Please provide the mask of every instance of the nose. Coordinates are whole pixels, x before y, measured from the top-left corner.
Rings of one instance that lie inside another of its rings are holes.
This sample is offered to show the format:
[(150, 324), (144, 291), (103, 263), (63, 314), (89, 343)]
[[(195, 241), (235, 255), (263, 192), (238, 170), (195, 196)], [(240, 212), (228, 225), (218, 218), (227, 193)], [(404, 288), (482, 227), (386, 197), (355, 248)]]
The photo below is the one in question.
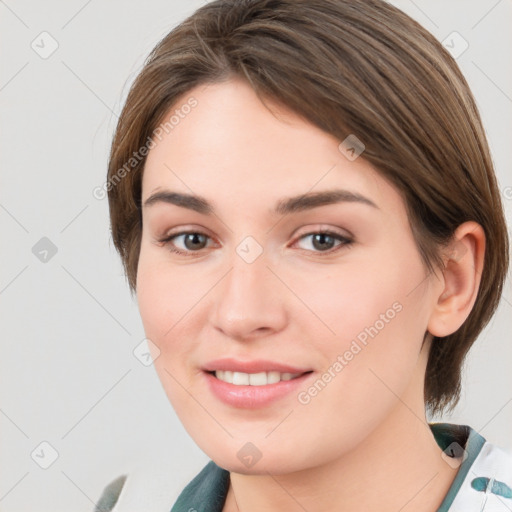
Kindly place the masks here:
[(269, 268), (269, 263), (263, 251), (253, 262), (235, 252), (231, 260), (231, 269), (216, 288), (217, 295), (215, 300), (212, 320), (214, 327), (233, 339), (243, 340), (271, 334), (284, 328), (288, 318), (286, 309), (287, 299), (285, 294), (286, 289), (276, 276), (274, 271)]

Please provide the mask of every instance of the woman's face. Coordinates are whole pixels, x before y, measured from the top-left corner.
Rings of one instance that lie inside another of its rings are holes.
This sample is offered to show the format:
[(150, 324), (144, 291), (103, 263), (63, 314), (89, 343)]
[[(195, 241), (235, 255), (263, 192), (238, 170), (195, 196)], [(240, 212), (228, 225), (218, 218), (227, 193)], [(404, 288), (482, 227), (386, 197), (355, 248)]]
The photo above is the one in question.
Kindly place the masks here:
[[(273, 116), (244, 81), (236, 80), (196, 87), (173, 108), (172, 129), (161, 130), (148, 156), (143, 179), (143, 230), (137, 281), (137, 296), (146, 335), (159, 350), (154, 364), (169, 399), (187, 431), (203, 451), (223, 468), (241, 473), (286, 472), (315, 466), (348, 453), (398, 414), (400, 400), (414, 407), (422, 404), (425, 352), (420, 348), (439, 290), (439, 280), (426, 272), (413, 239), (404, 204), (398, 192), (356, 152), (339, 150), (340, 141), (272, 102)], [(364, 142), (364, 134), (355, 134)]]

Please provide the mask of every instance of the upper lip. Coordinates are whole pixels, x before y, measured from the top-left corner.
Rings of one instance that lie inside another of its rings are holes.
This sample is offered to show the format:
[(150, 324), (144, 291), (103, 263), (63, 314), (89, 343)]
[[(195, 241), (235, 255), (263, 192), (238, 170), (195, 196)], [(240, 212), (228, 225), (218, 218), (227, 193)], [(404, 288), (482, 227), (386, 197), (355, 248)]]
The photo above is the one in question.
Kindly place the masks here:
[(252, 373), (276, 371), (283, 373), (301, 374), (312, 370), (297, 367), (268, 360), (262, 360), (262, 359), (246, 361), (237, 360), (232, 358), (221, 358), (210, 362), (203, 366), (203, 370), (208, 371), (224, 370), (246, 373)]

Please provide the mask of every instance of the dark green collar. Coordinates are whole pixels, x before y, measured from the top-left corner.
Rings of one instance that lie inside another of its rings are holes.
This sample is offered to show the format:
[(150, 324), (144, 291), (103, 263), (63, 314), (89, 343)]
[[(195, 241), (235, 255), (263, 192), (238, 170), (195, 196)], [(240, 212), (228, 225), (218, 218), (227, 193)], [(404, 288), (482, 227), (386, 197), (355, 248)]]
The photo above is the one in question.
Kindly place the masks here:
[[(436, 512), (447, 512), (452, 504), (454, 499), (459, 491), (463, 482), (467, 475), (471, 467), (486, 441), (483, 437), (470, 427), (465, 425), (457, 425), (445, 423), (431, 423), (430, 427), (434, 435), (436, 441), (442, 450), (449, 455), (454, 452), (461, 451), (462, 447), (465, 451), (464, 458), (458, 470), (456, 477), (443, 501)], [(454, 453), (458, 456), (460, 454)]]
[[(229, 486), (229, 472), (210, 461), (194, 479), (185, 487), (170, 512), (222, 512)], [(468, 426), (443, 423), (432, 423), (429, 424), (436, 441), (442, 450), (449, 455), (455, 453), (462, 448), (466, 451), (467, 456), (460, 466), (455, 479), (440, 507), (437, 512), (447, 512), (459, 490), (470, 468), (485, 442), (484, 438)]]
[(179, 496), (176, 502), (170, 512), (222, 512), (229, 486), (229, 471), (223, 469), (218, 466), (211, 460), (202, 470), (185, 488)]

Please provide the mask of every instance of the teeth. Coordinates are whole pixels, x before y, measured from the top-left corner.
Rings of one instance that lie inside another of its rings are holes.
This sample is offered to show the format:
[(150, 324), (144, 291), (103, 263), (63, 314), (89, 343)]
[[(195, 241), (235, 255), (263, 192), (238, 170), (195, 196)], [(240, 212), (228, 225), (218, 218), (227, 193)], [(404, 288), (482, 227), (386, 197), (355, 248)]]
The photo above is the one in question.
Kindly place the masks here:
[(276, 371), (262, 372), (250, 374), (248, 373), (219, 370), (215, 371), (215, 375), (219, 380), (236, 385), (244, 385), (261, 386), (276, 383), (280, 381), (287, 381), (299, 376), (301, 374), (281, 373)]

